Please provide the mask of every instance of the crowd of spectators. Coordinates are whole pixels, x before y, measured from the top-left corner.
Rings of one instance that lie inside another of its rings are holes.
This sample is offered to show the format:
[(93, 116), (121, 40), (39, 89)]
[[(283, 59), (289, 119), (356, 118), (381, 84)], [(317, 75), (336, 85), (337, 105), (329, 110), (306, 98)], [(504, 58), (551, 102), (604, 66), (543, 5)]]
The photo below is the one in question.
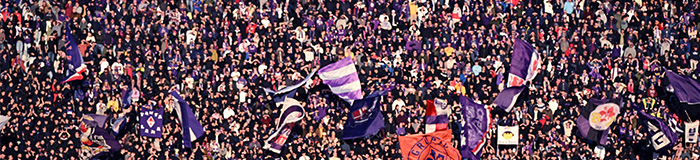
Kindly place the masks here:
[[(0, 133), (0, 159), (79, 159), (81, 145), (78, 125), (83, 114), (105, 114), (113, 119), (120, 116), (130, 117), (123, 134), (118, 137), (124, 149), (98, 158), (113, 159), (401, 159), (397, 136), (424, 132), (425, 100), (439, 98), (447, 100), (455, 112), (450, 117), (450, 127), (455, 134), (454, 145), (459, 146), (460, 121), (458, 96), (463, 95), (489, 106), (504, 86), (510, 62), (512, 38), (521, 38), (534, 46), (544, 63), (512, 112), (493, 114), (494, 125), (518, 125), (520, 129), (520, 146), (497, 146), (495, 130), (488, 131), (482, 159), (495, 159), (699, 159), (700, 146), (680, 141), (673, 149), (663, 152), (654, 151), (645, 137), (649, 136), (627, 104), (611, 127), (608, 144), (597, 145), (581, 137), (576, 126), (577, 109), (591, 98), (625, 97), (628, 101), (644, 107), (645, 111), (664, 120), (677, 119), (681, 125), (688, 120), (669, 110), (668, 100), (658, 96), (662, 77), (660, 70), (668, 69), (697, 79), (700, 42), (697, 25), (700, 20), (699, 1), (685, 0), (430, 0), (56, 0), (0, 0), (0, 114), (13, 117)], [(317, 76), (297, 91), (295, 98), (300, 100), (307, 113), (295, 126), (282, 152), (277, 154), (261, 148), (274, 129), (280, 112), (271, 96), (261, 88), (277, 89), (296, 84), (313, 70), (349, 56), (355, 61), (365, 96), (376, 90), (392, 90), (383, 100), (381, 109), (386, 127), (373, 136), (351, 140), (340, 140), (349, 105), (330, 92)], [(181, 130), (168, 93), (172, 89), (181, 91), (205, 129), (205, 135), (196, 140), (191, 149), (182, 147)], [(139, 136), (137, 116), (141, 106), (154, 101), (156, 108), (165, 108), (162, 139)], [(66, 53), (66, 30), (70, 26), (87, 68), (83, 80), (63, 83), (71, 68)], [(133, 89), (131, 104), (123, 104), (124, 90)]]

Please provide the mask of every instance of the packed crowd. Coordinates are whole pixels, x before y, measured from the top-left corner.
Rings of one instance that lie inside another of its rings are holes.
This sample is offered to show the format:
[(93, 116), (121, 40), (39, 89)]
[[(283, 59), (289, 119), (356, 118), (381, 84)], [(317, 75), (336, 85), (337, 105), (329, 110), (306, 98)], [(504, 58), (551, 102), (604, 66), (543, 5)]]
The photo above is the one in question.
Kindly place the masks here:
[[(610, 139), (606, 145), (596, 145), (581, 137), (576, 128), (577, 109), (590, 98), (626, 97), (627, 101), (644, 107), (646, 112), (662, 119), (678, 118), (680, 125), (688, 121), (668, 108), (669, 101), (659, 96), (663, 69), (668, 69), (697, 79), (700, 42), (697, 25), (700, 20), (700, 1), (684, 0), (615, 1), (605, 0), (501, 0), (476, 1), (416, 0), (249, 0), (58, 0), (3, 0), (0, 7), (0, 114), (13, 117), (0, 133), (0, 159), (78, 159), (81, 147), (79, 121), (84, 114), (104, 114), (114, 119), (120, 116), (129, 117), (124, 134), (117, 136), (123, 147), (120, 151), (96, 158), (106, 159), (401, 159), (397, 136), (424, 132), (425, 100), (439, 98), (447, 100), (455, 110), (459, 111), (458, 96), (464, 95), (484, 104), (491, 104), (504, 85), (509, 69), (512, 38), (521, 38), (534, 46), (543, 62), (527, 93), (522, 95), (514, 110), (509, 113), (493, 111), (493, 125), (519, 125), (521, 134), (519, 146), (497, 146), (495, 130), (490, 130), (481, 158), (486, 159), (647, 159), (655, 158), (699, 159), (700, 149), (697, 144), (679, 142), (671, 151), (657, 152), (650, 148), (635, 114), (626, 104), (611, 128)], [(340, 140), (349, 105), (331, 92), (316, 75), (310, 83), (297, 90), (294, 98), (299, 99), (308, 114), (294, 127), (282, 153), (277, 154), (261, 148), (276, 126), (280, 108), (262, 88), (280, 89), (297, 83), (312, 71), (345, 57), (352, 57), (355, 62), (365, 95), (378, 90), (392, 90), (383, 100), (381, 109), (386, 127), (373, 136), (351, 140)], [(205, 135), (196, 140), (191, 149), (182, 147), (181, 130), (171, 104), (170, 90), (179, 90), (189, 103), (205, 130)], [(140, 107), (154, 101), (157, 108), (165, 108), (162, 139), (139, 136), (137, 117)], [(87, 68), (83, 80), (60, 84), (69, 71), (65, 30), (71, 28)], [(454, 146), (459, 146), (460, 114), (455, 111), (450, 118)], [(123, 91), (132, 89), (131, 104), (123, 104)]]

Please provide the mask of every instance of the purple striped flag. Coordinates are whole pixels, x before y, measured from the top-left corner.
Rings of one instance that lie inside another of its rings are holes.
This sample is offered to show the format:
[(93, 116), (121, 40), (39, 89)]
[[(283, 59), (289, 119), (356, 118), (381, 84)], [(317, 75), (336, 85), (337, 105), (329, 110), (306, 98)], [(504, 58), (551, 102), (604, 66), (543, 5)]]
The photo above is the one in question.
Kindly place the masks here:
[(351, 57), (347, 57), (339, 61), (328, 65), (318, 70), (319, 76), (323, 81), (324, 84), (328, 85), (333, 93), (337, 95), (342, 99), (349, 102), (359, 99), (363, 99), (361, 88), (361, 86), (357, 72), (357, 71)]
[(265, 142), (263, 148), (274, 152), (279, 154), (281, 151), (286, 141), (291, 129), (290, 125), (292, 125), (296, 122), (300, 120), (304, 117), (305, 113), (304, 109), (298, 101), (292, 98), (287, 98), (281, 103), (283, 107), (281, 111), (282, 114), (280, 115), (277, 129)]

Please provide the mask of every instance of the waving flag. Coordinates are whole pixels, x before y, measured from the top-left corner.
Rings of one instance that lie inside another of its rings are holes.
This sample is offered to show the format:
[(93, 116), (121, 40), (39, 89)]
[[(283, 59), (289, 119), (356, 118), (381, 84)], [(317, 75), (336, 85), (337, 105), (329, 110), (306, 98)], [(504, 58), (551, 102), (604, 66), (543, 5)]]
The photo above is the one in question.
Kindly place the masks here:
[(474, 101), (462, 95), (459, 100), (462, 107), (461, 109), (462, 115), (462, 124), (463, 128), (461, 134), (461, 148), (460, 150), (463, 157), (471, 159), (479, 159), (481, 156), (481, 150), (485, 144), (486, 138), (485, 134), (487, 133), (491, 125), (490, 112), (484, 105), (475, 103)]
[(0, 130), (4, 129), (4, 126), (7, 124), (11, 117), (0, 115)]
[(579, 109), (580, 114), (577, 120), (577, 125), (582, 136), (589, 140), (597, 142), (604, 145), (607, 141), (608, 137), (608, 130), (610, 126), (620, 112), (619, 99), (607, 100), (594, 99), (590, 99), (587, 104)]
[(121, 150), (121, 146), (117, 140), (107, 131), (102, 127), (98, 126), (101, 124), (104, 125), (103, 119), (106, 119), (106, 116), (92, 114), (88, 114), (83, 116), (80, 126), (81, 135), (80, 139), (82, 144), (80, 158), (84, 160), (91, 159), (98, 156), (112, 152), (116, 152)]
[(174, 91), (170, 91), (171, 95), (175, 98), (176, 102), (174, 108), (178, 115), (178, 119), (181, 125), (182, 131), (182, 135), (184, 143), (182, 144), (187, 148), (191, 148), (192, 146), (191, 142), (195, 141), (195, 140), (200, 137), (205, 133), (201, 124), (196, 118), (192, 110), (185, 100), (180, 96), (178, 92)]
[(444, 130), (448, 129), (449, 117), (448, 117), (451, 113), (451, 108), (447, 104), (446, 100), (437, 99), (433, 100), (427, 100), (427, 110), (425, 120), (426, 125), (425, 126), (426, 130), (425, 133), (431, 133), (437, 130)]
[(512, 109), (518, 96), (525, 88), (525, 83), (534, 79), (537, 73), (537, 71), (540, 67), (541, 61), (536, 51), (531, 44), (517, 38), (515, 37), (513, 47), (513, 54), (511, 60), (510, 68), (506, 88), (502, 90), (496, 98), (495, 102), (498, 106), (502, 108), (508, 112)]
[(111, 124), (111, 128), (114, 135), (118, 135), (122, 128), (123, 128), (127, 121), (127, 117), (125, 116), (120, 116)]
[(66, 45), (67, 45), (66, 50), (66, 54), (68, 58), (70, 61), (69, 65), (70, 67), (68, 71), (73, 73), (72, 74), (64, 79), (61, 83), (64, 83), (77, 80), (82, 80), (83, 78), (82, 73), (86, 70), (86, 66), (84, 62), (81, 54), (78, 47), (77, 43), (74, 38), (71, 32), (70, 26), (66, 26), (66, 34), (67, 38)]
[(292, 98), (295, 93), (296, 93), (296, 89), (302, 86), (303, 85), (312, 78), (316, 71), (317, 70), (314, 70), (305, 77), (305, 79), (298, 83), (294, 85), (290, 86), (288, 86), (277, 91), (275, 91), (271, 89), (266, 88), (262, 88), (266, 93), (274, 95), (273, 96), (273, 100), (277, 103), (283, 102), (285, 98)]
[(330, 64), (318, 70), (319, 76), (323, 81), (324, 84), (328, 85), (333, 93), (337, 95), (344, 100), (350, 102), (353, 100), (362, 99), (362, 95), (361, 86), (357, 72), (354, 64), (350, 56), (345, 58), (332, 64)]
[(384, 119), (382, 113), (381, 115), (380, 106), (381, 106), (380, 101), (382, 95), (386, 95), (388, 91), (378, 91), (373, 93), (366, 98), (359, 100), (355, 101), (350, 109), (350, 113), (348, 114), (348, 118), (344, 126), (343, 135), (342, 140), (351, 139), (363, 137), (376, 133), (384, 127)]
[(526, 86), (514, 86), (516, 87), (512, 87), (504, 89), (500, 92), (494, 101), (495, 104), (501, 108), (503, 108), (506, 112), (510, 112), (516, 103), (516, 100), (523, 90), (525, 90)]
[(540, 66), (541, 61), (538, 56), (536, 51), (532, 45), (520, 39), (516, 38), (515, 37), (513, 47), (513, 55), (512, 55), (508, 79), (507, 87), (520, 86), (524, 85), (525, 82), (530, 81), (534, 79)]
[(423, 160), (427, 159), (436, 160), (461, 160), (462, 158), (459, 152), (456, 148), (452, 147), (452, 131), (448, 129), (427, 134), (420, 134), (404, 136), (399, 136), (399, 143), (402, 155), (404, 159), (409, 160)]
[[(687, 118), (693, 120), (697, 120), (700, 116), (700, 83), (690, 77), (677, 74), (669, 70), (666, 70), (665, 75), (669, 83), (667, 87), (668, 92), (673, 92), (680, 103), (680, 105), (672, 105), (670, 106), (679, 111), (685, 112), (689, 114)], [(680, 118), (686, 116), (685, 114), (679, 114)], [(678, 112), (676, 113), (682, 113)]]
[(290, 133), (292, 127), (294, 123), (302, 119), (305, 115), (305, 111), (301, 105), (297, 100), (291, 98), (287, 98), (281, 103), (283, 107), (281, 111), (282, 114), (280, 115), (277, 129), (265, 142), (263, 148), (274, 152), (279, 154), (281, 151)]
[(637, 106), (633, 103), (633, 107), (637, 112), (638, 117), (639, 115), (639, 120), (643, 126), (646, 126), (648, 132), (651, 137), (647, 137), (650, 141), (655, 150), (668, 149), (672, 148), (679, 139), (677, 135), (672, 131), (670, 127), (661, 120), (646, 113), (641, 108)]
[(143, 107), (141, 107), (140, 118), (140, 132), (141, 136), (152, 137), (158, 138), (162, 137), (163, 115), (164, 110), (165, 109), (161, 108), (157, 110), (153, 110)]

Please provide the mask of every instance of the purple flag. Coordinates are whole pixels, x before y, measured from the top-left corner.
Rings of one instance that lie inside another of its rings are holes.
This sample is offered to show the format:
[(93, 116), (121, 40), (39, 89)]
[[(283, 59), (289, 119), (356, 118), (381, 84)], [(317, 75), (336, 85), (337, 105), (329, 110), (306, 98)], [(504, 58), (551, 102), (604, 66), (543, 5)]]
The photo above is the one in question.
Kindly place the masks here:
[(357, 71), (351, 57), (347, 57), (334, 63), (328, 65), (318, 70), (319, 76), (323, 81), (324, 84), (328, 85), (332, 92), (337, 95), (342, 99), (349, 102), (353, 100), (362, 99), (362, 90), (360, 82), (358, 76)]
[(70, 26), (66, 26), (66, 35), (67, 39), (66, 44), (67, 45), (66, 52), (66, 56), (67, 54), (69, 61), (70, 59), (69, 67), (70, 67), (68, 71), (73, 73), (72, 74), (64, 79), (61, 83), (64, 83), (77, 80), (81, 80), (83, 79), (82, 72), (86, 71), (86, 65), (85, 65), (81, 54), (78, 47), (77, 43), (74, 38), (71, 32)]
[(677, 97), (680, 102), (680, 105), (673, 105), (670, 107), (678, 107), (679, 110), (683, 111), (687, 111), (688, 115), (682, 114), (678, 115), (682, 117), (689, 116), (686, 118), (693, 119), (697, 119), (697, 117), (700, 117), (700, 107), (698, 107), (700, 104), (700, 83), (693, 79), (687, 76), (680, 75), (669, 70), (666, 70), (665, 74), (669, 83), (667, 87), (667, 91), (674, 93), (675, 97)]
[(527, 86), (513, 86), (515, 87), (511, 87), (504, 89), (499, 93), (494, 101), (495, 104), (501, 108), (503, 108), (506, 112), (510, 112), (511, 108), (512, 109), (515, 104), (517, 99), (520, 94), (526, 87)]
[(152, 137), (158, 138), (162, 137), (163, 113), (163, 108), (157, 110), (153, 110), (143, 107), (141, 107), (140, 118), (140, 132), (141, 136)]
[(608, 130), (611, 124), (615, 119), (620, 112), (619, 99), (604, 100), (596, 99), (590, 99), (585, 106), (580, 107), (579, 110), (580, 114), (576, 122), (580, 132), (583, 137), (589, 140), (597, 142), (598, 144), (605, 145), (607, 141), (608, 137)]
[(106, 120), (106, 116), (92, 114), (88, 114), (83, 116), (80, 126), (81, 133), (82, 133), (80, 138), (82, 147), (81, 148), (81, 159), (90, 159), (97, 156), (111, 152), (117, 152), (122, 148), (118, 141), (104, 128), (99, 126), (99, 124), (104, 125), (104, 120)]
[(537, 70), (540, 66), (540, 61), (536, 51), (531, 44), (517, 38), (515, 37), (513, 47), (513, 55), (512, 55), (508, 79), (507, 87), (520, 86), (525, 84), (525, 82), (530, 81), (534, 78), (537, 73)]
[(646, 126), (648, 132), (651, 137), (648, 137), (651, 143), (655, 150), (669, 149), (673, 147), (679, 138), (671, 129), (668, 125), (661, 120), (646, 113), (639, 107), (636, 104), (632, 103), (633, 108), (637, 111), (637, 115), (639, 116), (639, 120), (643, 126)]
[(184, 143), (182, 144), (187, 148), (191, 148), (192, 146), (191, 142), (202, 136), (205, 133), (201, 124), (197, 119), (194, 114), (192, 110), (184, 99), (180, 96), (178, 92), (174, 91), (170, 91), (171, 95), (178, 101), (175, 104), (174, 109), (177, 113), (179, 115), (178, 119), (181, 125), (182, 131), (182, 135)]
[(380, 109), (381, 103), (380, 105), (381, 96), (387, 94), (387, 91), (378, 91), (373, 93), (366, 98), (359, 100), (355, 100), (351, 108), (346, 122), (344, 126), (343, 135), (343, 140), (347, 139), (351, 139), (363, 137), (376, 133), (384, 127), (384, 121)]
[(274, 152), (279, 154), (285, 143), (291, 129), (291, 125), (303, 118), (305, 114), (305, 110), (297, 100), (291, 98), (287, 98), (281, 103), (283, 107), (281, 111), (282, 114), (280, 115), (277, 129), (265, 142), (263, 148)]
[(477, 104), (472, 100), (464, 96), (460, 96), (460, 103), (462, 106), (461, 110), (462, 114), (462, 125), (463, 125), (461, 133), (461, 151), (462, 157), (469, 159), (480, 159), (481, 155), (481, 150), (485, 144), (486, 139), (485, 134), (489, 130), (491, 125), (490, 112), (485, 108), (483, 104)]

